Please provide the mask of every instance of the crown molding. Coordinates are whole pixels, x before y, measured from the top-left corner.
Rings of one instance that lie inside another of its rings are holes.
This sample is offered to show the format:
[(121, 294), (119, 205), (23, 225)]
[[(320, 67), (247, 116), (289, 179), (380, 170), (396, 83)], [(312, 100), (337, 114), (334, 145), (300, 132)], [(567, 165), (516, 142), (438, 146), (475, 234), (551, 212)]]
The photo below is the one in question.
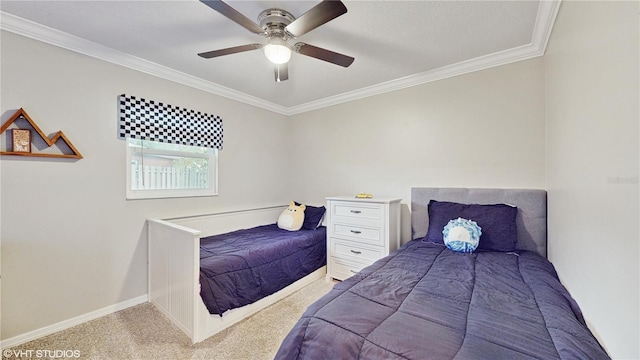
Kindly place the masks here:
[(542, 55), (536, 47), (530, 44), (524, 46), (518, 47), (446, 66), (421, 73), (397, 79), (341, 94), (316, 101), (289, 108), (287, 114), (289, 116), (360, 99), (403, 89), (473, 72), (532, 58)]
[(143, 59), (91, 41), (43, 25), (5, 12), (0, 11), (0, 29), (85, 55), (168, 80), (234, 100), (278, 113), (284, 114), (287, 108), (247, 94), (239, 92), (173, 69)]
[(539, 4), (538, 12), (532, 36), (532, 40), (529, 44), (450, 65), (421, 73), (397, 79), (292, 107), (285, 107), (196, 77), (125, 53), (11, 14), (0, 11), (0, 29), (102, 60), (214, 94), (250, 105), (284, 115), (289, 116), (414, 86), (532, 58), (544, 55), (547, 44), (561, 1), (542, 0)]
[(540, 3), (532, 37), (532, 43), (538, 47), (541, 56), (544, 55), (552, 31), (562, 0), (555, 0), (551, 1), (547, 0), (542, 0)]
[(442, 67), (421, 73), (397, 79), (349, 92), (344, 93), (319, 100), (288, 108), (286, 115), (294, 115), (318, 109), (385, 93), (423, 84), (473, 72), (537, 57), (543, 56), (562, 0), (542, 0), (539, 4), (538, 12), (532, 36), (532, 40), (529, 44), (494, 53)]

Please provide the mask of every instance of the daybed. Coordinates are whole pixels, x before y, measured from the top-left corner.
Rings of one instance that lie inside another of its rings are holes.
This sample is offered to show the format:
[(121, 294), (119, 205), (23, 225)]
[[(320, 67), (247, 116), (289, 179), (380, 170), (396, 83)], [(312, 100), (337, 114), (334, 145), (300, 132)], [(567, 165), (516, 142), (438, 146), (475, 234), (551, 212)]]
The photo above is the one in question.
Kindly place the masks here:
[(279, 229), (275, 222), (279, 214), (287, 207), (271, 207), (259, 209), (161, 220), (148, 219), (149, 269), (149, 300), (196, 343), (201, 341), (287, 296), (326, 274), (326, 229), (322, 226), (310, 230), (290, 231)]
[[(334, 287), (328, 294), (310, 306), (282, 343), (275, 359), (603, 359), (609, 358), (587, 327), (578, 306), (559, 281), (552, 264), (546, 260), (546, 194), (543, 190), (457, 189), (413, 188), (411, 207), (413, 239), (396, 251)], [(453, 251), (435, 238), (443, 236), (442, 221), (453, 220), (462, 215), (474, 217), (486, 238), (480, 237), (478, 248), (469, 253)], [(462, 205), (464, 204), (505, 204), (496, 206)]]

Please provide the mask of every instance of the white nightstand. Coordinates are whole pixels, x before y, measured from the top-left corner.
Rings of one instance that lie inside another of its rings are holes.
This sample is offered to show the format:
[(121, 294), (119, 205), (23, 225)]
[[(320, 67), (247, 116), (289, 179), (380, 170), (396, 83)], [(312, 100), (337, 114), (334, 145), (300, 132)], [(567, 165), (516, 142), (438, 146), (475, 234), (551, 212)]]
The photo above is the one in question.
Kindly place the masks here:
[(357, 199), (353, 197), (327, 197), (327, 280), (335, 279), (343, 280), (357, 273), (363, 268), (394, 251), (400, 246), (400, 198), (383, 198)]

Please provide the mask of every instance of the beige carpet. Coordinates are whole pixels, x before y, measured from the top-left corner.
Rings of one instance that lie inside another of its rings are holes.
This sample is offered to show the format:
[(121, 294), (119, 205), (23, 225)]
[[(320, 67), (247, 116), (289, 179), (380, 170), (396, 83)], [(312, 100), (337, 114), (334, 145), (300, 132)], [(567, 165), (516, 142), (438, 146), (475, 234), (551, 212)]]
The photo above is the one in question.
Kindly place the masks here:
[(71, 328), (12, 348), (14, 354), (21, 350), (25, 356), (21, 357), (13, 355), (9, 359), (42, 359), (47, 357), (36, 357), (36, 350), (77, 350), (80, 359), (216, 359), (246, 360), (273, 359), (283, 339), (309, 305), (329, 291), (333, 284), (328, 284), (322, 279), (316, 281), (288, 297), (196, 345), (192, 345), (190, 339), (169, 321), (150, 303), (142, 304)]

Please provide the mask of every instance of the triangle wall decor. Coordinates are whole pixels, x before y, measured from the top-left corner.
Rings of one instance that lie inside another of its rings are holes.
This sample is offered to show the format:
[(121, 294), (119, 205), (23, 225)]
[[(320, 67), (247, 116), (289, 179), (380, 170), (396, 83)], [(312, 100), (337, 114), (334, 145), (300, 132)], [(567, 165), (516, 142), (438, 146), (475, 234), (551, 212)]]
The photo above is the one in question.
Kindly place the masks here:
[[(7, 144), (7, 151), (0, 151), (0, 155), (9, 155), (58, 158), (68, 158), (81, 159), (83, 157), (62, 131), (59, 131), (51, 137), (46, 136), (33, 120), (29, 116), (24, 109), (20, 108), (0, 127), (0, 135), (3, 135), (9, 128), (9, 126), (19, 119), (24, 119), (41, 139), (43, 140), (47, 147), (51, 147), (60, 142), (64, 143), (69, 150), (70, 153), (61, 153), (61, 154), (42, 152), (31, 152), (33, 140), (30, 136), (30, 132), (25, 138), (26, 143), (19, 149), (15, 149), (16, 144), (15, 139), (12, 138), (14, 145), (9, 152), (10, 145)], [(18, 128), (20, 129), (14, 129), (14, 137), (16, 133), (15, 131), (25, 130), (27, 129)]]

